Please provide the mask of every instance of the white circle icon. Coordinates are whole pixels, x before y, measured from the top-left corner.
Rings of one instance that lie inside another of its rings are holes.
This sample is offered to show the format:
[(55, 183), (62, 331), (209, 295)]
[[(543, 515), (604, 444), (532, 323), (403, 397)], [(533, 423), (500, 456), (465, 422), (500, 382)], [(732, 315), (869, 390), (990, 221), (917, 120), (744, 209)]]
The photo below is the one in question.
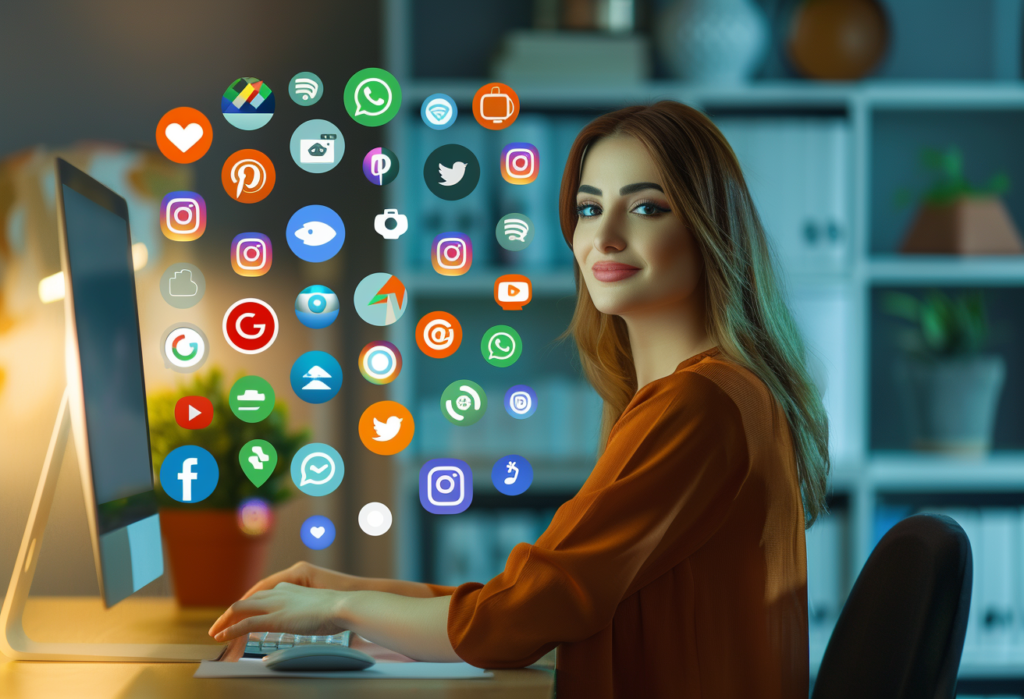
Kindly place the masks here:
[(513, 412), (521, 415), (529, 412), (532, 406), (532, 400), (530, 394), (524, 391), (516, 391), (510, 398), (510, 406)]
[(204, 334), (196, 327), (190, 324), (182, 323), (171, 327), (165, 333), (162, 340), (162, 350), (165, 366), (176, 371), (185, 372), (193, 371), (201, 366), (206, 360), (208, 344)]
[(434, 351), (441, 351), (447, 349), (452, 345), (455, 337), (455, 333), (450, 322), (442, 318), (438, 318), (429, 322), (425, 327), (423, 331), (423, 339), (425, 344)]
[(363, 506), (358, 515), (358, 522), (361, 529), (367, 534), (371, 536), (379, 536), (385, 533), (390, 529), (393, 520), (391, 511), (384, 503), (372, 502)]
[(373, 378), (379, 380), (384, 380), (390, 377), (398, 367), (397, 359), (394, 352), (389, 348), (385, 346), (377, 346), (364, 357), (363, 364), (364, 371)]

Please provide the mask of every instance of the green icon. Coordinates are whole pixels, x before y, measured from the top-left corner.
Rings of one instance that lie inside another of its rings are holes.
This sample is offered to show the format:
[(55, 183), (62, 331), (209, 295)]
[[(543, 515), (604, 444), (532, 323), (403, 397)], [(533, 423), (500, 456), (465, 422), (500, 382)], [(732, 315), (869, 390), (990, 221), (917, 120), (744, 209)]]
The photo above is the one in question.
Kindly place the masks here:
[(278, 456), (275, 448), (267, 441), (260, 439), (255, 439), (246, 443), (239, 452), (239, 462), (244, 473), (253, 484), (258, 488), (264, 484), (273, 472), (277, 464)]
[(365, 126), (381, 126), (390, 121), (399, 111), (402, 99), (401, 88), (398, 82), (390, 72), (379, 68), (366, 68), (355, 73), (347, 83), (344, 93), (344, 101), (347, 112), (358, 123)]
[(311, 72), (299, 72), (290, 80), (288, 92), (293, 102), (301, 106), (310, 106), (317, 103), (321, 99), (323, 91), (323, 84), (317, 75)]
[(452, 383), (446, 388), (442, 394), (440, 403), (442, 412), (448, 421), (458, 425), (470, 425), (478, 421), (486, 411), (487, 403), (486, 395), (482, 387), (472, 381), (460, 380)]
[(481, 351), (485, 360), (492, 365), (498, 367), (508, 367), (515, 363), (522, 353), (522, 342), (520, 336), (512, 327), (504, 325), (498, 325), (492, 327), (485, 332), (481, 341)]
[(500, 219), (496, 227), (496, 235), (499, 245), (503, 248), (510, 251), (522, 251), (531, 243), (534, 236), (535, 228), (530, 218), (522, 214), (512, 213), (504, 216)]
[(274, 407), (275, 395), (272, 386), (263, 378), (256, 376), (245, 376), (235, 382), (229, 393), (229, 404), (232, 411), (239, 419), (249, 423), (259, 422), (269, 416)]

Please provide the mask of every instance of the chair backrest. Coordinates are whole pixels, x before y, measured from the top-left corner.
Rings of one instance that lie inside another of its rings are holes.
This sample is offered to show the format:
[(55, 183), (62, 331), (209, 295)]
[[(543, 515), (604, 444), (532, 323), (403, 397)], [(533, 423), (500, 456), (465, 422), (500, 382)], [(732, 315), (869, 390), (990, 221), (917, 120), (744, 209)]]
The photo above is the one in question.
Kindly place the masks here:
[(973, 562), (970, 543), (964, 531), (954, 520), (944, 515), (919, 514), (900, 521), (885, 534), (867, 560), (844, 606), (823, 657), (812, 695), (812, 699), (926, 699), (954, 699), (971, 595)]

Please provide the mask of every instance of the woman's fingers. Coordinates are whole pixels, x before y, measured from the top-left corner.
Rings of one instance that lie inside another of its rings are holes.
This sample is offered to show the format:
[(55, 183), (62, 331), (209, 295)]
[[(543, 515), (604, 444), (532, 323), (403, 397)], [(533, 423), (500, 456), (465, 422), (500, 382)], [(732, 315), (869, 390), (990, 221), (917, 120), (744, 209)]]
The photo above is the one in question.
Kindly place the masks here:
[(290, 582), (300, 584), (303, 582), (300, 578), (297, 572), (292, 567), (267, 577), (253, 585), (240, 599), (246, 599), (256, 592), (263, 590), (271, 589), (281, 582)]
[(268, 591), (261, 591), (252, 598), (238, 601), (229, 607), (214, 623), (209, 630), (208, 634), (215, 637), (227, 627), (248, 617), (270, 611), (271, 604), (266, 601)]
[(279, 628), (276, 622), (274, 614), (267, 614), (247, 617), (226, 628), (215, 635), (216, 640), (221, 641), (228, 641), (237, 637), (246, 635), (252, 632), (266, 631), (271, 632), (283, 630)]

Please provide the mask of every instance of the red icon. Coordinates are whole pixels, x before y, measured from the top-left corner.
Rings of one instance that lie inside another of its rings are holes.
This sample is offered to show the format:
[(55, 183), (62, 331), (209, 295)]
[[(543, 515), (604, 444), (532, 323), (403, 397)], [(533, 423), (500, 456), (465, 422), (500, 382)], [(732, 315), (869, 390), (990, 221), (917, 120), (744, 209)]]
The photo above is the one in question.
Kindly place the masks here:
[(239, 352), (246, 354), (257, 354), (269, 348), (276, 339), (279, 327), (276, 313), (270, 305), (259, 299), (250, 298), (237, 301), (226, 311), (222, 323), (223, 334), (229, 345)]
[(512, 274), (499, 276), (495, 282), (494, 293), (495, 301), (505, 310), (520, 310), (532, 300), (532, 282), (526, 275)]
[(229, 196), (242, 203), (256, 203), (268, 196), (274, 187), (276, 180), (276, 172), (272, 161), (262, 152), (252, 149), (245, 149), (234, 152), (224, 163), (221, 175), (223, 187)]
[(159, 150), (172, 162), (183, 164), (193, 163), (206, 154), (212, 142), (212, 127), (208, 119), (202, 112), (190, 107), (178, 107), (167, 112), (158, 123), (156, 131), (156, 139)]
[(174, 412), (176, 423), (184, 429), (204, 429), (210, 425), (213, 417), (213, 407), (210, 400), (201, 396), (185, 396), (177, 401)]
[(462, 338), (462, 330), (459, 321), (451, 314), (441, 311), (437, 311), (426, 314), (422, 317), (417, 325), (416, 332), (416, 342), (420, 349), (428, 356), (435, 358), (445, 358), (452, 355), (459, 348)]
[(499, 130), (507, 127), (514, 123), (519, 114), (520, 106), (518, 97), (515, 91), (507, 85), (495, 82), (486, 84), (476, 92), (472, 104), (474, 116), (479, 124), (490, 130)]

